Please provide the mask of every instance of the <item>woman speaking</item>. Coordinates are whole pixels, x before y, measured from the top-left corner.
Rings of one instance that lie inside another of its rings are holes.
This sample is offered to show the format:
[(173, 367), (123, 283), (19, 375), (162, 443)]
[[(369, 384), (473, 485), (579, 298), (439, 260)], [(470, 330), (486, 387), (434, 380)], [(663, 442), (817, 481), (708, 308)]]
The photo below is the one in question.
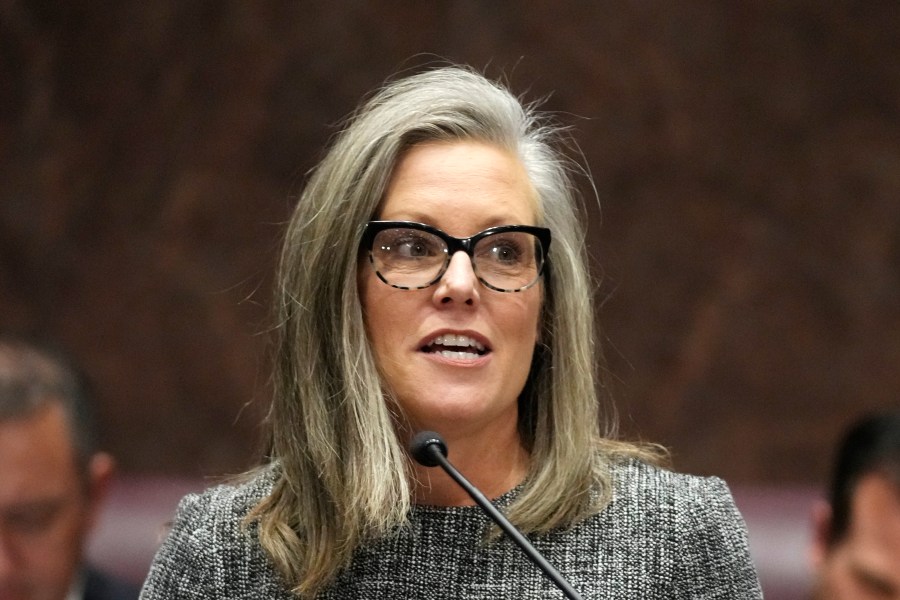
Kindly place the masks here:
[(523, 599), (562, 598), (561, 593), (446, 472), (417, 464), (406, 447), (422, 429), (441, 433), (454, 465), (490, 499), (584, 598), (761, 598), (742, 520), (723, 481), (677, 474), (663, 468), (655, 447), (619, 441), (612, 420), (598, 400), (591, 281), (586, 266), (583, 221), (570, 175), (577, 168), (561, 154), (560, 130), (501, 86), (466, 68), (449, 65), (389, 83), (359, 108), (311, 175), (288, 225), (279, 265), (276, 291), (275, 394), (267, 422), (270, 433), (268, 460), (241, 481), (184, 498), (145, 584), (142, 598)]

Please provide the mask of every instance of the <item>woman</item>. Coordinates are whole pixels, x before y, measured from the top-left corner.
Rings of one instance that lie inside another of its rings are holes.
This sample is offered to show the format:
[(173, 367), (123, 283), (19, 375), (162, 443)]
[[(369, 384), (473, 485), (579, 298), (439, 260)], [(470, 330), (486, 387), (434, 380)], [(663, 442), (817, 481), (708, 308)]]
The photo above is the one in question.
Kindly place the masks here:
[(571, 166), (553, 146), (559, 133), (502, 87), (465, 68), (444, 67), (390, 83), (361, 107), (311, 176), (289, 224), (279, 267), (277, 301), (276, 391), (269, 418), (271, 459), (245, 482), (185, 498), (145, 585), (143, 598), (498, 598), (561, 597), (510, 541), (495, 534), (478, 507), (443, 473), (413, 464), (404, 447), (419, 429), (442, 432), (455, 465), (492, 499), (585, 598), (760, 598), (743, 523), (723, 482), (674, 474), (653, 465), (658, 457), (651, 449), (616, 441), (610, 417), (598, 414), (590, 282), (585, 264), (583, 232), (569, 175)]

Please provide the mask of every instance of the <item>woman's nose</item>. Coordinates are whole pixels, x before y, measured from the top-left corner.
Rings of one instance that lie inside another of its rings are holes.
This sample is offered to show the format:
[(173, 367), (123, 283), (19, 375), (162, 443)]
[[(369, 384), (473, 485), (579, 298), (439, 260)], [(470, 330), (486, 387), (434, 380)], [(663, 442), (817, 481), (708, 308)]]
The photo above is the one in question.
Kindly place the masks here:
[(473, 265), (469, 255), (462, 251), (457, 251), (451, 258), (447, 269), (436, 287), (434, 297), (435, 302), (440, 304), (457, 303), (473, 306), (480, 300), (479, 293), (479, 282), (475, 274)]

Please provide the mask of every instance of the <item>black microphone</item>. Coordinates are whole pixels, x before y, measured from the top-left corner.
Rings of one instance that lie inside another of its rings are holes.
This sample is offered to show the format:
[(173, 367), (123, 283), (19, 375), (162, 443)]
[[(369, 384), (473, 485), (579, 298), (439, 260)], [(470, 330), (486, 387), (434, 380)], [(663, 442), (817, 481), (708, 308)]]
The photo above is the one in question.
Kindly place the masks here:
[(580, 596), (565, 579), (540, 553), (520, 531), (512, 525), (496, 507), (445, 458), (448, 452), (446, 444), (438, 433), (431, 431), (422, 431), (415, 435), (410, 444), (410, 453), (417, 462), (426, 467), (440, 466), (450, 475), (487, 514), (524, 552), (563, 593), (569, 600), (582, 600)]

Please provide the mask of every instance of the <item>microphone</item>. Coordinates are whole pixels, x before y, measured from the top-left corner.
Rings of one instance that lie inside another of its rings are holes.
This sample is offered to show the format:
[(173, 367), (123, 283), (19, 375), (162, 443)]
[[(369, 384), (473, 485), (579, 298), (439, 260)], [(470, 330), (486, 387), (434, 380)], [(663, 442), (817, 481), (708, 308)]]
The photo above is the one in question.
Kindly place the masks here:
[(410, 443), (409, 451), (415, 460), (422, 465), (428, 467), (440, 466), (450, 475), (487, 514), (523, 551), (563, 593), (569, 600), (583, 600), (565, 579), (540, 553), (530, 542), (487, 498), (484, 494), (463, 476), (446, 458), (448, 451), (446, 443), (438, 433), (431, 431), (423, 431), (416, 434)]

